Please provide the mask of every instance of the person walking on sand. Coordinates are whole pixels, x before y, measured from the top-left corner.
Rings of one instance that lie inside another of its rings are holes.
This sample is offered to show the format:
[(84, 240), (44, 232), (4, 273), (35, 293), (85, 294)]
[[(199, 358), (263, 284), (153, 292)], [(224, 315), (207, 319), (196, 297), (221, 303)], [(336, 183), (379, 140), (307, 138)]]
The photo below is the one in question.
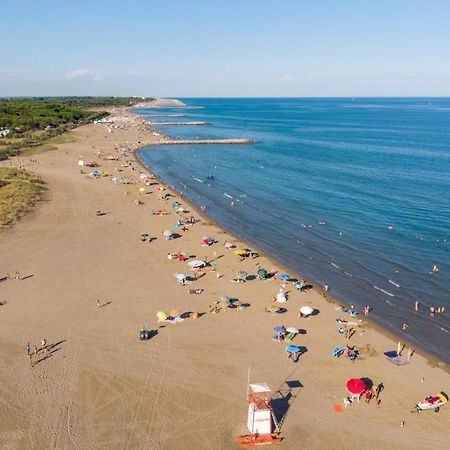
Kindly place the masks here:
[(370, 309), (370, 305), (365, 305), (364, 310), (364, 315), (367, 317), (369, 315)]
[(21, 277), (19, 272), (17, 271), (15, 271), (15, 279), (17, 280), (21, 280)]
[(101, 307), (100, 301), (98, 298), (96, 302), (97, 306), (97, 307)]
[(33, 366), (32, 357), (30, 344), (28, 341), (25, 350), (25, 352), (27, 356), (29, 361), (29, 364), (30, 370)]
[(47, 343), (46, 339), (42, 339), (41, 342), (41, 350), (45, 353), (43, 354), (47, 354), (48, 349), (47, 347)]

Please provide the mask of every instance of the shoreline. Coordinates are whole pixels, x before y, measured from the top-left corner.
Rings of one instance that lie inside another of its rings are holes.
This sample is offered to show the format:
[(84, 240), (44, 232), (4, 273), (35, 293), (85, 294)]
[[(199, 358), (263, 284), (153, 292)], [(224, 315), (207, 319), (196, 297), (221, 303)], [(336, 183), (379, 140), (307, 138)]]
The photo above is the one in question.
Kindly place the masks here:
[[(444, 448), (449, 438), (447, 420), (450, 410), (446, 405), (440, 413), (409, 414), (413, 405), (427, 395), (449, 390), (448, 372), (430, 364), (419, 352), (413, 355), (410, 364), (399, 367), (386, 360), (382, 352), (395, 348), (397, 343), (364, 319), (349, 342), (361, 352), (355, 363), (344, 357), (334, 358), (329, 353), (345, 340), (337, 331), (336, 317), (343, 317), (329, 298), (324, 299), (318, 289), (288, 293), (287, 311), (282, 316), (263, 311), (280, 287), (276, 280), (230, 283), (239, 269), (255, 275), (258, 266), (280, 271), (284, 266), (264, 252), (258, 258), (241, 261), (220, 243), (227, 239), (241, 245), (246, 241), (223, 229), (170, 186), (166, 188), (175, 195), (164, 201), (157, 188), (145, 185), (141, 174), (153, 172), (141, 164), (137, 149), (159, 141), (142, 122), (120, 108), (111, 124), (88, 125), (74, 130), (74, 142), (60, 144), (55, 151), (12, 160), (39, 174), (48, 185), (45, 200), (19, 223), (4, 232), (0, 240), (0, 273), (19, 271), (23, 279), (1, 282), (0, 322), (3, 338), (0, 343), (2, 408), (0, 424), (0, 446), (7, 448), (132, 448), (187, 449), (235, 448), (235, 437), (246, 433), (246, 381), (251, 367), (251, 382), (266, 382), (273, 390), (274, 405), (288, 398), (281, 430), (285, 449), (346, 449), (358, 442), (359, 448), (406, 449)], [(339, 414), (335, 410), (347, 394), (346, 379), (363, 376), (384, 385), (381, 405), (355, 402)], [(185, 262), (167, 259), (169, 252), (183, 252), (191, 258), (207, 259), (217, 271), (207, 273), (188, 286), (179, 286), (172, 273), (189, 270)], [(273, 328), (284, 324), (302, 330), (292, 343), (306, 348), (297, 364), (286, 358), (286, 344), (273, 340)], [(197, 222), (186, 231), (181, 230), (177, 239), (165, 240), (162, 231), (172, 228), (179, 217), (170, 207), (176, 199), (190, 210)], [(181, 323), (157, 323), (156, 312), (173, 310), (202, 313), (200, 318), (188, 317)], [(251, 306), (243, 310), (225, 308), (216, 315), (207, 311), (223, 295), (235, 297)], [(51, 355), (34, 355), (31, 368), (23, 352), (26, 341), (37, 346), (44, 337), (51, 346)], [(79, 159), (99, 162), (103, 177), (88, 176), (93, 169), (79, 170)], [(302, 304), (320, 310), (316, 316), (300, 319), (296, 313)], [(150, 340), (139, 340), (139, 330), (143, 325), (153, 332)], [(221, 242), (205, 248), (200, 242), (205, 234)], [(142, 232), (156, 237), (151, 243), (141, 241)], [(169, 214), (157, 216), (151, 210), (166, 208)], [(204, 290), (201, 295), (190, 295), (189, 288)], [(97, 209), (107, 213), (99, 218)]]
[[(253, 248), (261, 255), (263, 255), (282, 270), (288, 273), (292, 273), (297, 279), (303, 279), (300, 273), (296, 272), (276, 257), (262, 250), (255, 245), (247, 242), (245, 236), (240, 236), (221, 224), (211, 218), (206, 211), (202, 211), (195, 203), (186, 197), (173, 186), (168, 184), (149, 166), (145, 162), (138, 154), (144, 147), (159, 146), (166, 143), (171, 144), (178, 142), (171, 136), (162, 132), (158, 128), (158, 132), (164, 140), (159, 143), (144, 145), (132, 151), (135, 158), (142, 170), (147, 171), (162, 185), (172, 193), (178, 196), (200, 215), (203, 219), (209, 221), (217, 227), (224, 230), (235, 239), (241, 241), (244, 246), (248, 246)], [(422, 347), (419, 341), (415, 342), (413, 339), (401, 336), (384, 324), (378, 322), (369, 315), (366, 320), (370, 326), (384, 335), (389, 338), (408, 345), (414, 347), (415, 352), (425, 357), (431, 367), (438, 367), (450, 374), (450, 363), (442, 359), (437, 355)], [(323, 297), (324, 300), (336, 306), (343, 305), (348, 308), (351, 305), (344, 299), (340, 299), (328, 293), (318, 286), (314, 286), (313, 290)], [(200, 140), (200, 143), (195, 143), (195, 140), (183, 140), (182, 144), (189, 145), (202, 145), (204, 140)], [(131, 107), (128, 112), (140, 118), (143, 118), (139, 114), (132, 111)], [(249, 143), (257, 143), (251, 139), (248, 139)], [(151, 128), (153, 123), (148, 122)]]

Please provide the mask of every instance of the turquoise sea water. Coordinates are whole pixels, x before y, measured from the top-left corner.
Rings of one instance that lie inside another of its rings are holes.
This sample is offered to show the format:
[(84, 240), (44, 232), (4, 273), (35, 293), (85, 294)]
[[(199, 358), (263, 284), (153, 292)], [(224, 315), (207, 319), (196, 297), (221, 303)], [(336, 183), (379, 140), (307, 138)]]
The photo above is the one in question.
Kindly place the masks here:
[[(186, 117), (176, 117), (177, 121), (208, 121), (208, 126), (160, 126), (163, 133), (182, 138), (209, 138), (246, 137), (258, 140), (256, 145), (215, 146), (209, 145), (148, 147), (141, 150), (140, 157), (166, 181), (198, 205), (205, 205), (211, 218), (270, 254), (318, 285), (328, 283), (332, 294), (346, 302), (362, 306), (369, 303), (373, 308), (372, 317), (398, 333), (405, 320), (409, 325), (407, 335), (423, 347), (450, 361), (450, 99), (422, 98), (394, 99), (182, 99), (190, 108), (182, 110)], [(153, 114), (178, 114), (177, 109), (137, 110), (147, 119)], [(446, 307), (446, 314), (429, 315), (429, 306)], [(412, 309), (416, 300), (422, 302), (419, 313), (415, 314)], [(435, 263), (440, 271), (433, 276), (428, 273)], [(160, 117), (153, 120), (170, 121), (171, 117)]]

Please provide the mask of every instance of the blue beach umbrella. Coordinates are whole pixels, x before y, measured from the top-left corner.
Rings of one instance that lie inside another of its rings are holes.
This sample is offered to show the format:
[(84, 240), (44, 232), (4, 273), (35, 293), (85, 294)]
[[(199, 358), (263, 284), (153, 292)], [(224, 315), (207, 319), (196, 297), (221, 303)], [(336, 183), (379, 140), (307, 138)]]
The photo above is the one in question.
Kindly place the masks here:
[(286, 348), (286, 352), (291, 353), (296, 353), (300, 352), (300, 347), (293, 345), (288, 345)]
[(290, 279), (292, 277), (288, 274), (286, 273), (282, 273), (284, 274), (280, 274), (276, 276), (281, 279), (286, 280)]

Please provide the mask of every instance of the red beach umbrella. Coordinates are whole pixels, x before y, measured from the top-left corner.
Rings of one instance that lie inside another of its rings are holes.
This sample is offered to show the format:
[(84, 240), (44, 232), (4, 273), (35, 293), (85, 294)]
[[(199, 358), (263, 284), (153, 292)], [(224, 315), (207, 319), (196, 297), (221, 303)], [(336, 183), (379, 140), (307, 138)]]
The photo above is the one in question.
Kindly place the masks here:
[(363, 380), (359, 379), (350, 379), (349, 381), (348, 379), (346, 386), (349, 393), (354, 394), (362, 394), (367, 388), (366, 384)]

